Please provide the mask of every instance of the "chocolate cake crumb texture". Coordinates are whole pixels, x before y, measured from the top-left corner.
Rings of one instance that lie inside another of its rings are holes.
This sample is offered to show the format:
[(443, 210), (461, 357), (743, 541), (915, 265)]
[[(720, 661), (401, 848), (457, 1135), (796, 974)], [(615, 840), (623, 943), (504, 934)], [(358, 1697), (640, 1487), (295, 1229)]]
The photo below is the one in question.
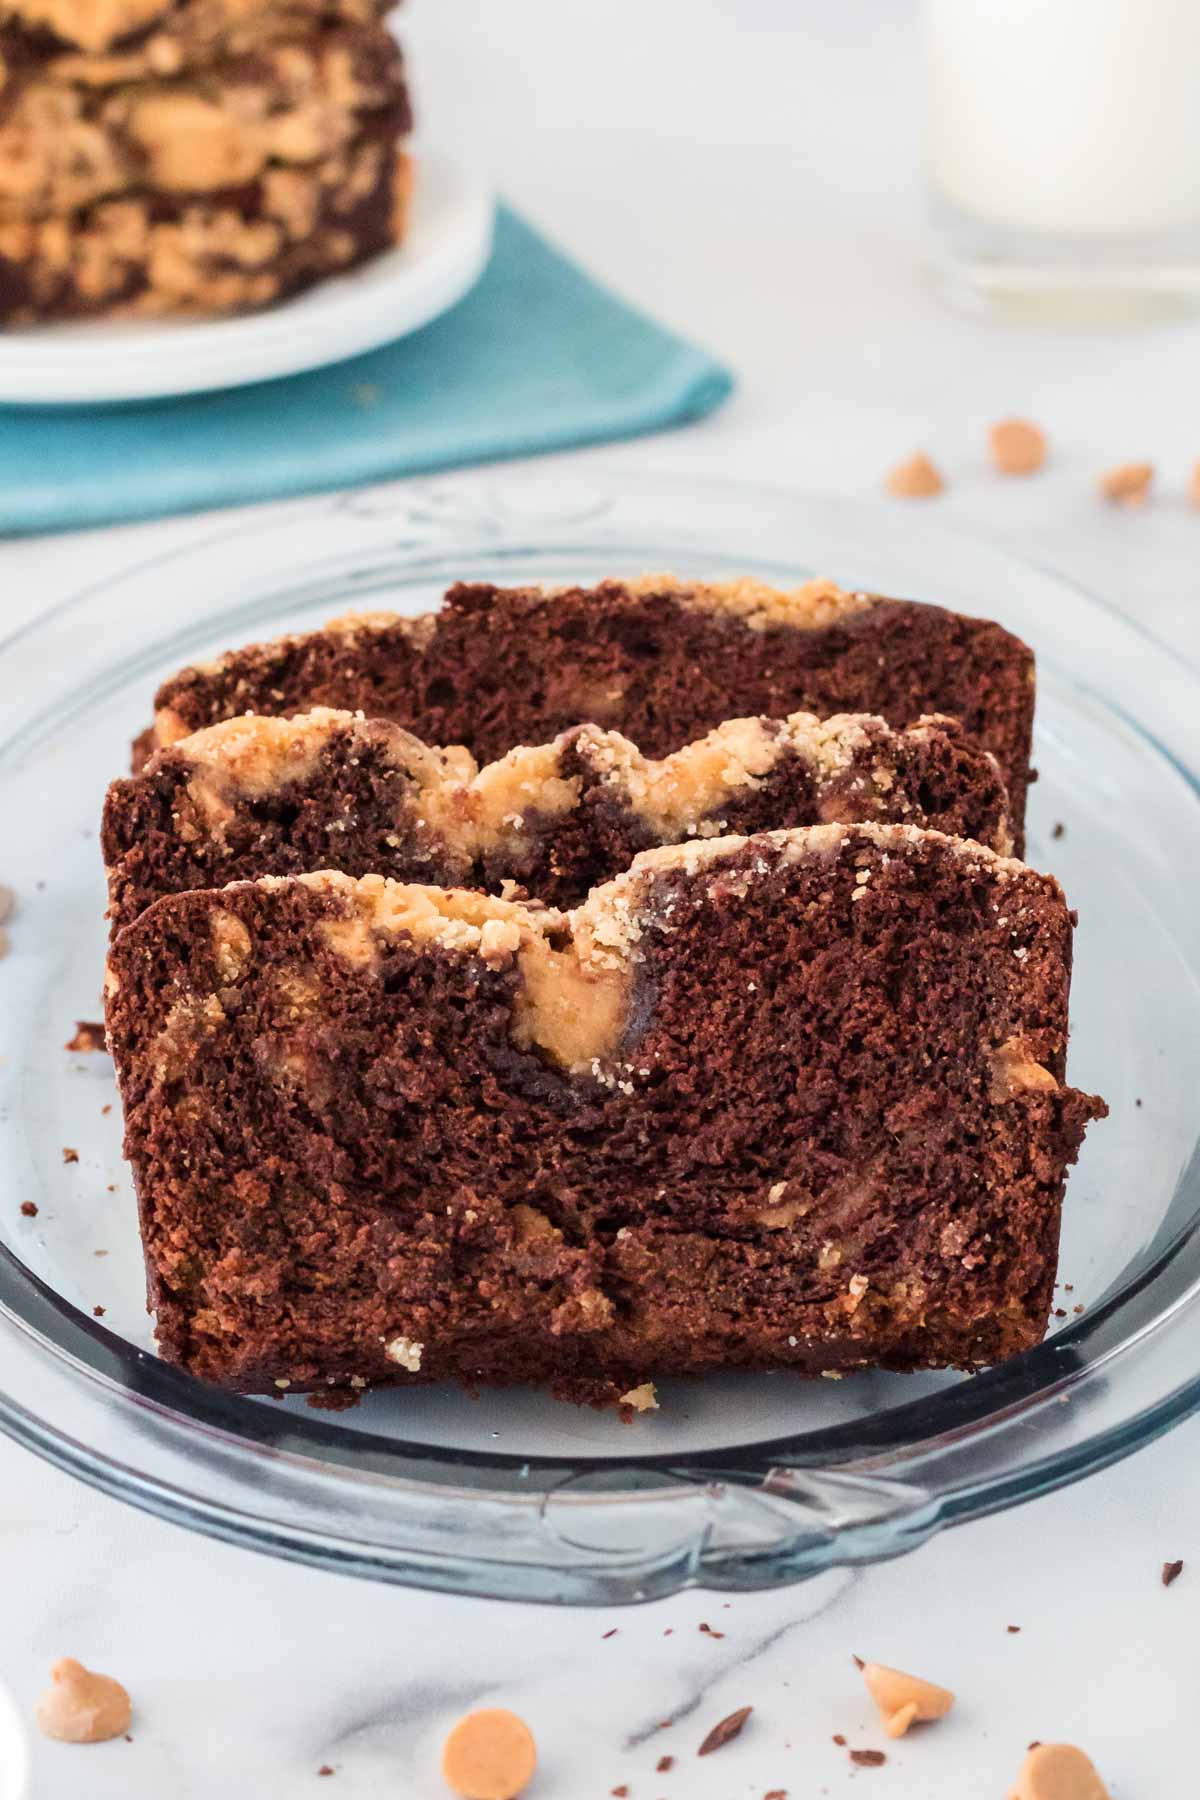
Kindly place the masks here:
[(108, 1027), (123, 1097), (161, 1353), (205, 1378), (257, 1392), (283, 1378), (301, 1391), (351, 1382), (539, 1382), (616, 1399), (647, 1375), (735, 1366), (836, 1372), (865, 1365), (974, 1367), (1039, 1341), (1052, 1297), (1062, 1185), (1087, 1123), (1105, 1109), (1064, 1083), (1071, 918), (1054, 881), (976, 846), (901, 826), (835, 825), (651, 850), (570, 915), (478, 894), (323, 874), (164, 897), (117, 935), (110, 958)]
[(1184, 1563), (1182, 1559), (1164, 1562), (1162, 1569), (1162, 1585), (1169, 1588), (1182, 1573), (1184, 1568)]
[(38, 1215), (38, 1208), (36, 1204), (30, 1201), (23, 1201), (20, 1206), (20, 1211), (23, 1216), (32, 1218)]
[(748, 1705), (734, 1711), (716, 1724), (705, 1737), (697, 1752), (698, 1757), (708, 1755), (723, 1747), (740, 1735), (753, 1710), (752, 1706)]
[(860, 1767), (881, 1767), (886, 1763), (887, 1759), (885, 1752), (872, 1749), (851, 1749), (848, 1754), (851, 1762)]
[(675, 1759), (672, 1755), (666, 1754), (659, 1758), (656, 1764), (656, 1772), (661, 1773), (668, 1772), (673, 1768)]
[(1029, 648), (999, 625), (916, 602), (852, 593), (820, 580), (788, 593), (752, 581), (696, 582), (659, 575), (555, 591), (458, 583), (437, 612), (413, 618), (381, 613), (348, 616), (316, 632), (245, 648), (172, 676), (157, 692), (154, 725), (135, 746), (135, 767), (160, 748), (210, 724), (248, 713), (289, 717), (321, 705), (393, 720), (429, 744), (464, 745), (481, 764), (498, 760), (516, 745), (542, 744), (585, 721), (624, 733), (646, 757), (661, 759), (734, 717), (781, 718), (801, 709), (819, 714), (878, 713), (899, 729), (934, 711), (958, 719), (967, 733), (995, 755), (1010, 793), (1012, 831), (1020, 852), (1034, 705), (1034, 662)]
[(732, 719), (661, 760), (651, 760), (621, 733), (583, 724), (544, 745), (518, 747), (481, 770), (465, 748), (432, 749), (394, 723), (321, 707), (292, 719), (248, 716), (210, 726), (158, 753), (138, 777), (114, 783), (106, 800), (102, 838), (114, 932), (164, 894), (319, 868), (510, 894), (515, 885), (554, 906), (576, 905), (646, 848), (685, 840), (834, 821), (907, 823), (972, 838), (1005, 855), (1013, 848), (1008, 796), (994, 757), (967, 739), (956, 721), (924, 716), (902, 731), (871, 715)]
[(63, 1147), (62, 1152), (62, 1160), (64, 1165), (74, 1164), (79, 1162), (79, 1154), (76, 1149), (69, 1147)]

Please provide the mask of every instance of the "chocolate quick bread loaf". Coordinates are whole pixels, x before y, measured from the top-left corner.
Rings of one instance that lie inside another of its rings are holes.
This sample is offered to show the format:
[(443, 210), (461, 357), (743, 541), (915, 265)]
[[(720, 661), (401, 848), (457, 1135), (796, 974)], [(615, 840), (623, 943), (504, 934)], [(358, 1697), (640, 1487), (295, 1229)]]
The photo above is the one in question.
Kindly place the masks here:
[(85, 0), (0, 0), (0, 87), (9, 89), (32, 76), (71, 86), (102, 88), (205, 69), (213, 63), (252, 52), (274, 43), (321, 32), (328, 25), (377, 23), (390, 8), (391, 0)]
[(289, 716), (320, 704), (395, 720), (431, 744), (464, 744), (479, 761), (494, 761), (518, 744), (540, 744), (584, 720), (622, 731), (646, 756), (661, 758), (732, 717), (870, 711), (901, 727), (928, 713), (949, 714), (996, 757), (1009, 790), (1013, 840), (1022, 840), (1034, 700), (1033, 652), (999, 625), (919, 603), (846, 592), (824, 581), (785, 594), (756, 582), (689, 583), (667, 575), (553, 592), (461, 584), (451, 589), (440, 612), (412, 619), (384, 613), (351, 616), (312, 633), (245, 648), (173, 676), (157, 692), (155, 725), (135, 745), (135, 767), (152, 751), (206, 725), (246, 712)]
[(320, 872), (163, 897), (117, 936), (110, 953), (108, 1029), (123, 1099), (161, 1352), (198, 1375), (238, 1389), (348, 1389), (451, 1378), (473, 1385), (542, 1382), (573, 1398), (623, 1398), (658, 1374), (728, 1368), (970, 1367), (1020, 1351), (1041, 1338), (1050, 1308), (1065, 1171), (1103, 1103), (1064, 1084), (1072, 917), (1054, 880), (972, 844), (905, 826), (828, 825), (651, 850), (570, 915), (474, 893)]
[(156, 753), (141, 774), (111, 785), (101, 831), (114, 933), (162, 894), (314, 869), (505, 892), (514, 884), (555, 907), (577, 905), (593, 887), (627, 868), (636, 851), (685, 839), (835, 821), (874, 820), (928, 826), (1008, 852), (1007, 796), (994, 758), (967, 739), (956, 721), (927, 719), (902, 732), (871, 716), (733, 720), (661, 761), (649, 761), (622, 735), (585, 724), (542, 746), (517, 748), (480, 771), (466, 749), (431, 749), (398, 725), (324, 708), (291, 720), (248, 715), (206, 728)]
[(0, 4), (0, 325), (91, 315), (212, 315), (264, 306), (391, 246), (404, 232), (411, 179), (404, 143), (412, 123), (402, 58), (373, 0), (182, 0), (178, 7), (62, 0), (15, 9)]

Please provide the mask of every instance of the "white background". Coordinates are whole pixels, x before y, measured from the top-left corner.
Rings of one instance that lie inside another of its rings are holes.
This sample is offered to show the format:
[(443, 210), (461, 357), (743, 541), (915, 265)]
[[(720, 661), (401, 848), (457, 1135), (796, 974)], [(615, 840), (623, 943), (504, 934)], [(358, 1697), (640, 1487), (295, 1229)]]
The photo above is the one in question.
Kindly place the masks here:
[[(35, 1745), (38, 1800), (382, 1795), (439, 1796), (435, 1748), (446, 1725), (471, 1704), (511, 1704), (531, 1721), (542, 1749), (541, 1800), (587, 1800), (628, 1782), (632, 1800), (736, 1800), (784, 1787), (792, 1800), (864, 1792), (916, 1800), (1002, 1800), (1030, 1738), (1074, 1738), (1091, 1751), (1118, 1800), (1189, 1800), (1196, 1792), (1192, 1738), (1200, 1687), (1200, 1536), (1194, 1471), (1200, 1428), (1192, 1424), (1120, 1468), (1049, 1500), (941, 1539), (908, 1561), (755, 1599), (691, 1596), (621, 1615), (549, 1612), (422, 1596), (302, 1571), (185, 1535), (104, 1500), (0, 1442), (0, 1670), (27, 1713), (52, 1658), (71, 1653), (125, 1679), (138, 1705), (133, 1741), (87, 1750)], [(1200, 653), (1200, 514), (1186, 504), (1187, 475), (1200, 450), (1196, 400), (1200, 326), (1116, 334), (1003, 331), (945, 313), (922, 275), (918, 63), (913, 11), (898, 0), (663, 0), (619, 8), (588, 0), (415, 0), (406, 26), (428, 134), (471, 155), (513, 202), (598, 273), (729, 360), (741, 383), (734, 401), (702, 427), (601, 453), (610, 461), (871, 497), (890, 463), (924, 446), (951, 483), (930, 510), (1074, 574), (1194, 658)], [(0, 545), (0, 607), (9, 623), (156, 549), (206, 534), (212, 521), (195, 519)], [(892, 1748), (885, 1769), (853, 1771), (831, 1734), (874, 1747), (884, 1743), (848, 1658), (856, 1650), (955, 1686), (961, 1705), (949, 1721)], [(994, 417), (1035, 416), (1052, 435), (1053, 465), (1033, 482), (1001, 481), (987, 469), (983, 432)], [(1094, 494), (1099, 469), (1142, 456), (1158, 463), (1158, 492), (1142, 513), (1106, 509)], [(756, 1714), (740, 1741), (700, 1763), (693, 1751), (714, 1720), (751, 1702)], [(642, 1748), (623, 1747), (650, 1723), (695, 1708)], [(1169, 1593), (1158, 1582), (1164, 1558), (1195, 1559)], [(663, 1751), (679, 1758), (671, 1773), (653, 1773)]]

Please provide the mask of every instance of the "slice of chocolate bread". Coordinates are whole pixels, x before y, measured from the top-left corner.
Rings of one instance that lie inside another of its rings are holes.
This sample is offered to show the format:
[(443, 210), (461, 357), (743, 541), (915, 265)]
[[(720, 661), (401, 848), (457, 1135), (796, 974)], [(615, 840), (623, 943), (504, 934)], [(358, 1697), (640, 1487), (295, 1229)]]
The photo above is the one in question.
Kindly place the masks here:
[(207, 725), (246, 712), (287, 716), (322, 704), (395, 720), (431, 744), (465, 744), (480, 761), (495, 760), (516, 745), (541, 743), (583, 720), (621, 730), (650, 757), (663, 757), (731, 717), (870, 711), (901, 727), (930, 712), (954, 716), (997, 758), (1009, 790), (1015, 838), (1022, 834), (1034, 701), (1034, 662), (1030, 649), (998, 625), (928, 605), (849, 592), (819, 581), (787, 594), (753, 581), (692, 584), (667, 575), (555, 592), (462, 584), (451, 589), (440, 612), (413, 619), (385, 613), (350, 616), (313, 633), (249, 647), (176, 675), (159, 688), (154, 729), (135, 746), (135, 768), (151, 750)]
[(394, 723), (321, 708), (291, 720), (250, 715), (208, 727), (156, 753), (141, 774), (111, 785), (101, 830), (114, 932), (164, 893), (225, 885), (229, 881), (324, 868), (496, 892), (513, 883), (552, 906), (577, 905), (591, 888), (627, 868), (636, 851), (686, 839), (834, 821), (876, 820), (930, 826), (1008, 852), (1007, 796), (994, 758), (967, 739), (956, 721), (928, 719), (903, 732), (872, 716), (733, 720), (660, 762), (649, 761), (621, 734), (583, 725), (545, 745), (519, 748), (480, 771), (466, 749), (431, 749)]
[(1072, 917), (1054, 880), (965, 842), (903, 826), (830, 825), (651, 850), (569, 916), (473, 893), (320, 873), (163, 897), (118, 935), (111, 949), (107, 1026), (120, 1082), (161, 1352), (199, 1375), (241, 1389), (346, 1387), (452, 1378), (477, 1385), (550, 1381), (564, 1394), (617, 1397), (658, 1374), (732, 1367), (819, 1370), (980, 1364), (1023, 1350), (1042, 1336), (1051, 1300), (1065, 1171), (1103, 1103), (1064, 1084)]

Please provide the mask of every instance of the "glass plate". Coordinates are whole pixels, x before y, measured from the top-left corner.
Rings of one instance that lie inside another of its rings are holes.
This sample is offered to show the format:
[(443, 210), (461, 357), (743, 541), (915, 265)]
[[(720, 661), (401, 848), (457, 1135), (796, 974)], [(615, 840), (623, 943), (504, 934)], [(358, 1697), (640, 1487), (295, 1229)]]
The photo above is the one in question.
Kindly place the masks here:
[[(6, 720), (0, 752), (4, 879), (19, 895), (0, 977), (0, 1427), (67, 1469), (155, 1513), (270, 1552), (383, 1579), (480, 1594), (584, 1603), (652, 1598), (690, 1583), (737, 1590), (795, 1581), (830, 1566), (897, 1555), (942, 1527), (1012, 1504), (1112, 1462), (1186, 1415), (1200, 1402), (1200, 1190), (1195, 1159), (1200, 1033), (1200, 917), (1193, 898), (1200, 851), (1200, 687), (1195, 673), (1120, 616), (1053, 575), (911, 515), (727, 485), (590, 471), (545, 477), (516, 471), (353, 493), (271, 525), (244, 526), (137, 568), (68, 602), (0, 647)], [(1029, 857), (1058, 874), (1079, 911), (1071, 1079), (1111, 1101), (1068, 1185), (1058, 1307), (1047, 1342), (1005, 1366), (973, 1377), (865, 1373), (838, 1382), (741, 1375), (660, 1384), (661, 1410), (631, 1424), (525, 1391), (470, 1396), (436, 1388), (374, 1394), (348, 1415), (219, 1393), (164, 1365), (152, 1354), (134, 1212), (109, 1059), (65, 1052), (76, 1018), (99, 1017), (104, 891), (95, 833), (106, 780), (126, 768), (129, 740), (148, 721), (155, 682), (184, 662), (356, 608), (428, 609), (452, 578), (565, 581), (659, 568), (700, 575), (747, 573), (788, 584), (816, 574), (997, 617), (1036, 646), (1041, 676)]]

